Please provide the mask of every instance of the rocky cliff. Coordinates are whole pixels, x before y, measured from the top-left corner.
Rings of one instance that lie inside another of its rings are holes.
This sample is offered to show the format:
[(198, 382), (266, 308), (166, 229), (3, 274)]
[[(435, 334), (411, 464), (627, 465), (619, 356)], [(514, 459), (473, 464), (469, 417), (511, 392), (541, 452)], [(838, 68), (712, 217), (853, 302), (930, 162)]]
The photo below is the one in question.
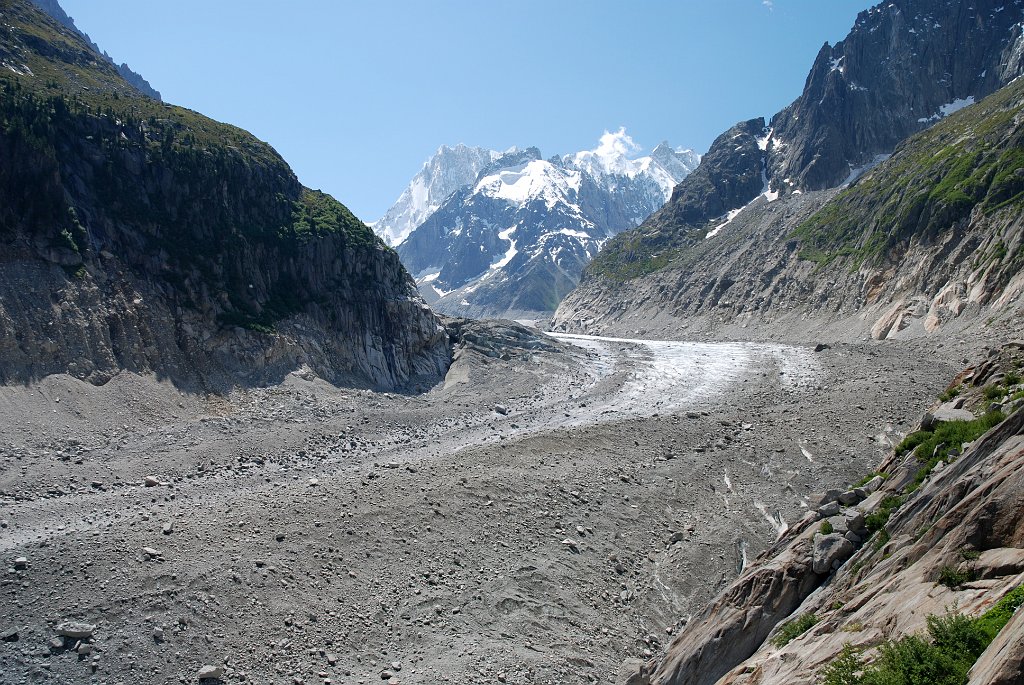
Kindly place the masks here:
[[(884, 336), (922, 334), (962, 314), (997, 316), (1020, 292), (1013, 280), (1020, 208), (1013, 196), (1019, 84), (999, 92), (983, 106), (970, 106), (1020, 74), (1022, 6), (1019, 2), (889, 2), (861, 14), (846, 41), (822, 49), (810, 73), (803, 95), (764, 126), (758, 119), (742, 123), (719, 138), (698, 169), (677, 187), (667, 205), (639, 227), (608, 242), (554, 316), (556, 327), (575, 330), (667, 331), (737, 337)], [(994, 256), (998, 264), (992, 277), (983, 277)], [(924, 129), (924, 133), (899, 146), (904, 137)]]
[(1024, 601), (1024, 417), (1020, 368), (1024, 361), (1021, 343), (992, 350), (988, 358), (960, 374), (914, 432), (856, 487), (822, 494), (816, 507), (786, 533), (676, 636), (663, 655), (646, 663), (625, 663), (620, 681), (629, 685), (703, 683), (723, 685), (869, 685), (879, 683), (1018, 683), (1024, 681), (1024, 612), (1016, 610)]
[(157, 373), (179, 383), (219, 387), (272, 381), (303, 365), (331, 381), (390, 387), (438, 377), (448, 362), (447, 336), (392, 252), (343, 206), (325, 194), (302, 187), (286, 163), (270, 147), (241, 130), (140, 95), (78, 33), (60, 25), (25, 0), (15, 0), (0, 8), (0, 198), (0, 366), (3, 383), (26, 382), (62, 372), (100, 384), (122, 369)]

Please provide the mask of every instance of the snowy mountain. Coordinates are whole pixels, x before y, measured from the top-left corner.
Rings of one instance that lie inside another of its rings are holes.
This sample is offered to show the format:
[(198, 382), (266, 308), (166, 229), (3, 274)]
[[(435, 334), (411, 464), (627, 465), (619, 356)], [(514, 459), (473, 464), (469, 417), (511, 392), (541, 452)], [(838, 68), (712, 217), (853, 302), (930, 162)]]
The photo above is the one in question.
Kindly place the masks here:
[[(441, 312), (470, 316), (534, 317), (548, 315), (577, 283), (582, 269), (607, 239), (642, 222), (669, 198), (673, 189), (701, 160), (698, 154), (662, 143), (648, 156), (638, 157), (639, 148), (622, 129), (602, 136), (597, 148), (545, 160), (537, 148), (492, 154), (473, 179), (457, 188), (431, 213), (428, 201), (412, 204), (414, 198), (424, 196), (425, 172), (451, 179), (466, 177), (469, 165), (460, 160), (459, 169), (446, 169), (440, 152), (423, 169), (387, 217), (411, 216), (414, 205), (427, 217), (396, 245), (406, 269), (415, 275), (423, 297)], [(384, 218), (375, 226), (380, 235), (386, 235)], [(474, 160), (485, 159), (478, 147)], [(397, 224), (390, 218), (387, 229)]]
[(454, 147), (442, 146), (425, 164), (396, 202), (381, 219), (370, 225), (391, 246), (397, 246), (417, 227), (439, 208), (442, 202), (458, 189), (474, 182), (482, 168), (498, 157), (501, 153), (461, 144)]

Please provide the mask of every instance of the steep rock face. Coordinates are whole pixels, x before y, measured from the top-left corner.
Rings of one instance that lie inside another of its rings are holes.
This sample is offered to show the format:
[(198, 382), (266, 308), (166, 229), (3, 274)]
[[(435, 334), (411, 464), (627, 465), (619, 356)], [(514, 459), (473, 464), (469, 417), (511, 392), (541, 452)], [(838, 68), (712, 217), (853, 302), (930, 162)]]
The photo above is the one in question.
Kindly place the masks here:
[(503, 154), (481, 168), (473, 182), (457, 190), (397, 248), (405, 266), (416, 275), (423, 296), (438, 310), (457, 315), (530, 317), (549, 316), (563, 296), (576, 284), (582, 269), (604, 241), (625, 228), (637, 225), (664, 201), (675, 184), (696, 164), (696, 154), (661, 144), (650, 156), (634, 159), (630, 155), (637, 148), (624, 132), (606, 133), (597, 149), (545, 160), (536, 147)]
[(724, 215), (729, 211), (747, 204), (764, 190), (763, 157), (760, 141), (766, 134), (764, 119), (754, 119), (736, 125), (717, 138), (697, 168), (675, 187), (668, 203), (651, 217), (647, 223), (656, 227), (660, 225), (701, 226)]
[[(823, 497), (824, 507), (809, 513), (721, 594), (698, 620), (689, 623), (660, 657), (646, 664), (630, 663), (618, 683), (673, 685), (704, 683), (723, 685), (815, 685), (822, 682), (823, 670), (849, 645), (861, 652), (859, 658), (868, 663), (877, 656), (879, 643), (923, 632), (928, 616), (957, 611), (976, 618), (1024, 582), (1024, 495), (1024, 412), (1017, 401), (1015, 413), (968, 445), (952, 464), (938, 466), (924, 477), (919, 488), (908, 487), (923, 466), (914, 455), (893, 453), (878, 468), (889, 475), (876, 492), (852, 490)], [(856, 537), (857, 553), (838, 561), (829, 574), (813, 573), (811, 540), (821, 538), (820, 525), (839, 508), (837, 497), (850, 503), (846, 519), (864, 525), (865, 515), (876, 514), (874, 538)], [(970, 683), (1010, 683), (1021, 681), (1022, 612), (1017, 611), (973, 666)], [(1012, 344), (987, 361), (962, 373), (953, 384), (961, 387), (961, 401), (978, 413), (990, 404), (981, 389), (1022, 360), (1020, 344)], [(817, 621), (787, 642), (774, 640), (785, 621), (812, 614)], [(965, 572), (961, 584), (939, 583), (943, 569)]]
[(62, 372), (100, 384), (122, 369), (166, 375), (178, 383), (218, 387), (272, 381), (303, 365), (331, 381), (395, 388), (417, 378), (436, 379), (448, 363), (447, 339), (438, 321), (419, 297), (394, 252), (383, 246), (347, 209), (325, 194), (303, 188), (274, 150), (243, 131), (140, 96), (75, 33), (63, 28), (24, 1), (4, 5), (0, 52), (17, 67), (0, 76), (0, 153), (6, 161), (0, 171), (0, 262), (0, 353), (3, 382), (25, 382)]
[[(743, 337), (751, 323), (758, 323), (757, 335), (796, 339), (832, 327), (828, 335), (880, 338), (929, 333), (961, 316), (1008, 312), (1021, 291), (1016, 275), (1020, 266), (1019, 144), (1016, 121), (1023, 93), (1017, 81), (978, 104), (953, 113), (898, 147), (893, 157), (854, 179), (848, 189), (783, 193), (769, 190), (725, 217), (695, 226), (677, 220), (647, 224), (610, 242), (588, 270), (579, 289), (566, 298), (555, 318), (558, 327), (595, 330), (636, 329), (633, 321), (650, 320), (663, 329), (688, 325), (692, 331)], [(701, 215), (693, 201), (676, 208), (667, 205), (657, 216)]]
[[(993, 209), (968, 218), (961, 210), (935, 209), (920, 235), (902, 234), (903, 242), (885, 254), (849, 242), (824, 256), (799, 240), (799, 224), (834, 196), (839, 185), (853, 183), (885, 159), (905, 135), (951, 120), (963, 128), (963, 135), (988, 140), (960, 111), (1020, 74), (1024, 9), (1020, 2), (906, 2), (885, 3), (860, 15), (848, 38), (834, 48), (826, 46), (818, 56), (801, 97), (772, 120), (757, 140), (763, 172), (761, 192), (751, 179), (756, 157), (750, 140), (735, 148), (736, 159), (714, 162), (744, 190), (719, 203), (715, 191), (720, 183), (698, 183), (698, 179), (721, 179), (707, 158), (664, 208), (639, 227), (610, 240), (583, 275), (580, 286), (563, 301), (553, 323), (562, 329), (634, 332), (643, 328), (667, 332), (685, 326), (709, 335), (798, 337), (847, 320), (829, 334), (883, 337), (899, 333), (919, 319), (928, 319), (927, 327), (913, 326), (908, 334), (932, 330), (951, 317), (941, 308), (946, 299), (957, 299), (956, 314), (973, 310), (968, 303), (1004, 308), (1018, 290), (1002, 277), (1012, 269), (1013, 258), (1000, 267), (999, 285), (974, 289), (981, 274), (970, 266), (985, 248), (1001, 255), (1017, 234), (1016, 214)], [(943, 171), (955, 172), (946, 146), (968, 156), (973, 153), (947, 139), (935, 140), (929, 153), (949, 160)], [(915, 207), (917, 213), (942, 181), (936, 172)], [(905, 218), (882, 213), (875, 219), (906, 225)], [(992, 126), (1007, 123), (989, 109)], [(1007, 133), (1001, 145), (1008, 151), (1014, 144)], [(963, 207), (975, 207), (975, 190)], [(876, 324), (888, 315), (894, 325)], [(962, 262), (942, 264), (953, 255)], [(886, 195), (901, 195), (902, 185)], [(884, 189), (874, 196), (881, 205)]]
[(816, 58), (800, 98), (773, 117), (768, 172), (776, 187), (793, 186), (805, 189), (826, 189), (843, 183), (852, 169), (869, 162), (877, 155), (890, 153), (898, 142), (929, 125), (954, 109), (989, 95), (1020, 73), (1009, 66), (1010, 59), (1021, 33), (1022, 6), (1019, 1), (904, 0), (883, 3), (860, 14), (848, 37), (834, 46), (824, 45)]
[(402, 243), (408, 235), (434, 213), (447, 198), (462, 187), (473, 183), (483, 168), (498, 157), (499, 153), (482, 148), (460, 144), (453, 147), (442, 146), (413, 179), (410, 184), (384, 216), (373, 224), (374, 231), (393, 247)]

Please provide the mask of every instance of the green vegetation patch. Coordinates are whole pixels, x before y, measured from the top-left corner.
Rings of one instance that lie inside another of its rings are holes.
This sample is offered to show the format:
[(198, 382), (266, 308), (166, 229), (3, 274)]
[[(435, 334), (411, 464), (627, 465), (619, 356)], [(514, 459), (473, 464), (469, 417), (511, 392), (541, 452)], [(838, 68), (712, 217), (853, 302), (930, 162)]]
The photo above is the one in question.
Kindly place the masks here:
[(972, 442), (1005, 419), (1005, 415), (998, 411), (992, 411), (977, 419), (970, 421), (951, 421), (939, 423), (933, 431), (919, 431), (908, 436), (897, 448), (898, 455), (912, 448), (917, 459), (923, 463), (911, 486), (911, 492), (922, 483), (940, 461), (950, 461), (950, 450), (960, 450), (963, 444)]
[(882, 530), (893, 512), (903, 504), (905, 498), (900, 496), (887, 496), (882, 501), (877, 509), (869, 514), (865, 518), (865, 524), (868, 530), (874, 533)]
[[(972, 107), (965, 108), (905, 142), (893, 157), (843, 191), (794, 230), (790, 237), (800, 240), (799, 257), (817, 263), (819, 267), (841, 258), (849, 259), (854, 269), (866, 261), (874, 263), (892, 252), (904, 249), (912, 238), (928, 242), (968, 218), (977, 206), (986, 215), (1008, 208), (1018, 211), (1024, 207), (1024, 133), (1013, 123), (1024, 107), (1024, 84), (1012, 84)], [(1008, 257), (1005, 245), (986, 256), (989, 261), (1002, 261)]]
[(772, 644), (777, 647), (782, 647), (806, 632), (819, 622), (819, 618), (814, 614), (809, 612), (803, 614), (797, 618), (787, 622), (782, 625), (777, 633), (772, 639)]
[(953, 612), (943, 617), (931, 616), (927, 617), (927, 633), (907, 636), (896, 641), (886, 641), (879, 646), (877, 659), (871, 664), (866, 663), (860, 650), (848, 644), (821, 672), (821, 682), (825, 685), (967, 685), (969, 670), (1010, 619), (1015, 611), (1024, 603), (1024, 586), (1019, 586), (1006, 595), (980, 617), (972, 618)]

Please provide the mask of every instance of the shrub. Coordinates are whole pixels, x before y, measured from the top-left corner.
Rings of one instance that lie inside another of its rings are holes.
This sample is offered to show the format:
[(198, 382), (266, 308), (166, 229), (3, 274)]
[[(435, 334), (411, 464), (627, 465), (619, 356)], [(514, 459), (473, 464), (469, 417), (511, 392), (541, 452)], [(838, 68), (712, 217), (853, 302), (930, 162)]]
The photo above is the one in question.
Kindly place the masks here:
[(932, 432), (923, 430), (917, 431), (908, 435), (896, 446), (895, 451), (897, 457), (915, 448), (922, 443), (932, 437)]
[(949, 388), (940, 395), (939, 399), (944, 402), (947, 402), (953, 399), (959, 395), (961, 391), (961, 386), (957, 385)]
[(980, 418), (969, 421), (952, 421), (940, 423), (933, 432), (922, 431), (907, 437), (901, 446), (913, 437), (928, 433), (924, 437), (916, 438), (915, 456), (923, 463), (908, 491), (912, 492), (923, 482), (939, 462), (948, 459), (950, 450), (961, 448), (964, 443), (972, 442), (1005, 419), (1005, 415), (998, 411), (991, 411)]
[(865, 517), (865, 524), (869, 531), (876, 532), (880, 530), (885, 526), (893, 511), (900, 507), (904, 503), (904, 498), (899, 496), (886, 496), (882, 501), (877, 509)]
[(1013, 371), (1009, 371), (1005, 373), (1004, 379), (1005, 385), (1010, 386), (1017, 385), (1021, 383), (1022, 377), (1020, 373)]
[(861, 681), (860, 675), (864, 667), (858, 650), (850, 644), (846, 644), (837, 657), (828, 664), (822, 673), (821, 685), (858, 685)]
[(943, 617), (931, 616), (927, 617), (927, 634), (906, 636), (895, 642), (885, 642), (880, 645), (878, 657), (874, 663), (866, 666), (858, 650), (848, 643), (821, 673), (821, 685), (966, 685), (970, 668), (1009, 619), (1015, 607), (1024, 602), (1024, 586), (1011, 592), (980, 618), (973, 619), (958, 613), (950, 613)]
[(989, 641), (993, 640), (1001, 629), (1007, 624), (1016, 610), (1024, 604), (1024, 585), (1021, 585), (1008, 593), (980, 617), (976, 620), (978, 627), (986, 636)]
[(937, 582), (951, 589), (957, 589), (966, 583), (974, 579), (974, 573), (970, 570), (960, 570), (951, 566), (943, 566), (940, 570), (939, 577)]
[(993, 401), (997, 400), (1007, 395), (1007, 390), (1006, 388), (996, 384), (992, 384), (985, 387), (983, 393), (986, 399)]
[(784, 623), (772, 640), (772, 644), (777, 647), (782, 647), (801, 635), (818, 623), (819, 619), (815, 614), (808, 612), (793, 620)]
[(830, 521), (826, 520), (822, 522), (819, 531), (824, 535), (828, 535), (834, 532), (834, 528)]

